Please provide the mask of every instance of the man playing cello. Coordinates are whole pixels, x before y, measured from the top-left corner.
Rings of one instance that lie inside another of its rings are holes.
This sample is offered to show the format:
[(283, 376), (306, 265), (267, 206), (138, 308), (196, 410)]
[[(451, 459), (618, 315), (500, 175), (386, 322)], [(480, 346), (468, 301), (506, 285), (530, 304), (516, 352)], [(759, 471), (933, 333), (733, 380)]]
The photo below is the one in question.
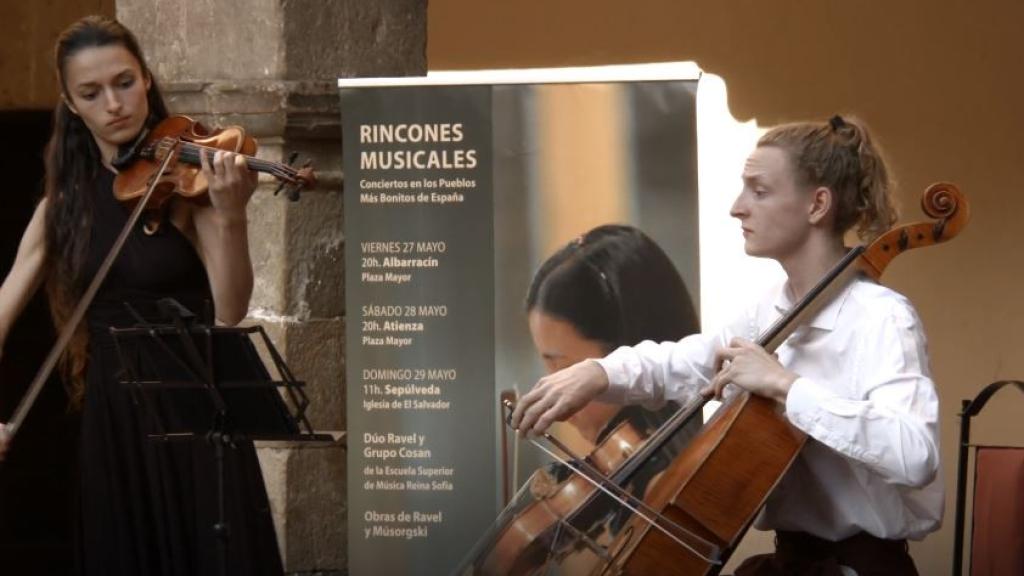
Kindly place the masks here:
[(541, 379), (516, 407), (510, 423), (522, 433), (540, 433), (594, 399), (656, 406), (669, 399), (685, 403), (703, 395), (727, 396), (729, 383), (780, 403), (787, 419), (810, 439), (767, 501), (756, 525), (777, 531), (776, 554), (749, 558), (737, 571), (737, 575), (812, 574), (917, 574), (905, 541), (922, 538), (940, 526), (943, 510), (943, 487), (939, 472), (938, 398), (930, 376), (924, 332), (914, 308), (903, 296), (866, 278), (856, 278), (772, 355), (752, 341), (812, 288), (845, 254), (844, 235), (854, 227), (862, 239), (872, 240), (896, 221), (887, 170), (865, 127), (858, 121), (835, 116), (829, 122), (782, 125), (765, 134), (745, 164), (742, 190), (730, 213), (741, 222), (747, 254), (779, 261), (788, 279), (718, 333), (693, 335), (676, 342), (648, 342), (618, 349), (603, 359), (584, 361)]

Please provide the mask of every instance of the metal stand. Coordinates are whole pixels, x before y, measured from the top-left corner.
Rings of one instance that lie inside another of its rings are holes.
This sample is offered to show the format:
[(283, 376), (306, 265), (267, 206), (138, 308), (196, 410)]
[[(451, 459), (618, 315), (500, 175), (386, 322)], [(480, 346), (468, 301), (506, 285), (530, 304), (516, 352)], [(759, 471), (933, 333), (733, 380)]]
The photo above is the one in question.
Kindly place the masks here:
[(964, 557), (963, 551), (964, 543), (965, 513), (967, 482), (967, 470), (969, 457), (970, 439), (970, 420), (979, 413), (994, 394), (1006, 385), (1013, 385), (1024, 393), (1024, 382), (1011, 380), (995, 382), (987, 386), (972, 400), (962, 399), (962, 405), (959, 448), (958, 456), (956, 505), (954, 535), (953, 576), (961, 576)]
[[(295, 379), (262, 327), (228, 328), (198, 323), (192, 313), (172, 299), (159, 301), (159, 310), (167, 323), (148, 322), (126, 303), (138, 323), (131, 328), (110, 328), (123, 371), (122, 384), (129, 387), (150, 428), (147, 438), (156, 441), (203, 441), (212, 445), (217, 471), (217, 519), (212, 528), (219, 549), (220, 573), (227, 576), (231, 528), (226, 512), (225, 449), (236, 447), (236, 443), (254, 440), (333, 441), (332, 435), (315, 433), (305, 414), (309, 404), (303, 383)], [(250, 338), (258, 334), (280, 377), (272, 380)], [(164, 422), (155, 406), (158, 394), (163, 404), (175, 405), (176, 422)], [(217, 362), (226, 351), (229, 360), (227, 364)]]

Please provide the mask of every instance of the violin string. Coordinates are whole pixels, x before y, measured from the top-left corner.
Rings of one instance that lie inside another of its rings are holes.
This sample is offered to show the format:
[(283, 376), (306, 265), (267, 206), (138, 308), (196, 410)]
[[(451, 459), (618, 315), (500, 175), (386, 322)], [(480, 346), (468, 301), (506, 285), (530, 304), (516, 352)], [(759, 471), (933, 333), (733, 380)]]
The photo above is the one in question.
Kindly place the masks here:
[[(580, 462), (580, 467), (586, 470), (592, 479), (600, 482), (618, 493), (622, 499), (635, 501), (636, 506), (642, 508), (651, 515), (657, 516), (661, 516), (658, 512), (652, 509), (641, 500), (635, 497), (617, 483), (611, 480), (593, 466), (584, 458), (579, 458), (558, 440), (549, 434), (544, 434), (544, 437), (564, 454), (576, 461)], [(681, 527), (676, 525), (675, 528), (686, 531)], [(672, 523), (667, 517), (666, 521)]]
[[(267, 172), (284, 180), (295, 181), (298, 176), (298, 172), (293, 168), (284, 164), (264, 160), (248, 155), (244, 155), (250, 168)], [(181, 158), (188, 162), (201, 163), (201, 151), (215, 152), (220, 149), (191, 143), (185, 143), (181, 149)]]
[(633, 502), (639, 507), (655, 517), (663, 520), (678, 530), (697, 540), (702, 544), (710, 548), (717, 548), (714, 544), (691, 532), (648, 506), (642, 499), (635, 496), (620, 485), (618, 481), (611, 480), (597, 469), (585, 458), (579, 458), (567, 447), (558, 440), (549, 434), (544, 434), (547, 440), (564, 454), (580, 462), (581, 466), (594, 478), (610, 487), (619, 493), (622, 498)]
[[(601, 489), (618, 502), (640, 514), (627, 504), (624, 500), (632, 501), (655, 517), (663, 520), (678, 530), (697, 540), (702, 544), (712, 549), (712, 555), (717, 558), (720, 553), (716, 545), (680, 526), (673, 521), (647, 506), (642, 500), (631, 494), (591, 465), (586, 459), (577, 457), (571, 450), (550, 434), (544, 433), (544, 438), (568, 457), (578, 461), (588, 472), (590, 476), (577, 471), (589, 482)], [(530, 442), (575, 472), (575, 467), (543, 447), (531, 437)], [(515, 406), (512, 402), (506, 399), (502, 403), (508, 411), (506, 418), (506, 424), (511, 426), (511, 417)], [(627, 460), (635, 460), (636, 456), (649, 447), (652, 439), (648, 439), (641, 450), (630, 456)], [(598, 484), (598, 480), (620, 493), (619, 497), (610, 493), (608, 489)], [(641, 514), (644, 519), (651, 523), (651, 520)], [(664, 528), (658, 525), (653, 524), (664, 532)], [(654, 450), (647, 450), (647, 456), (651, 454)], [(711, 561), (702, 555), (705, 560)], [(680, 413), (686, 409), (680, 409)], [(679, 417), (678, 413), (673, 417)], [(688, 420), (688, 416), (683, 417)]]
[(822, 308), (832, 297), (820, 297), (828, 290), (837, 290), (846, 284), (844, 276), (859, 273), (859, 268), (853, 264), (860, 261), (861, 256), (865, 250), (863, 246), (857, 246), (848, 251), (840, 261), (822, 278), (815, 284), (807, 294), (792, 306), (788, 312), (781, 317), (767, 329), (759, 335), (756, 343), (772, 354), (794, 330), (797, 324), (796, 320), (800, 315), (805, 313), (809, 315)]
[[(676, 528), (712, 547), (711, 558), (703, 554), (690, 545), (684, 542), (654, 519), (648, 516), (622, 498), (615, 494), (605, 486), (595, 480), (567, 460), (562, 458), (535, 440), (531, 438), (531, 443), (575, 473), (579, 475), (620, 504), (636, 514), (646, 522), (666, 535), (671, 539), (705, 561), (716, 565), (720, 564), (717, 547), (705, 541), (700, 537), (689, 532), (662, 515), (655, 513), (655, 515)], [(636, 500), (631, 494), (629, 499)]]
[(668, 440), (675, 433), (684, 425), (688, 423), (707, 402), (707, 399), (699, 399), (681, 408), (664, 423), (652, 434), (638, 451), (628, 457), (626, 461), (621, 465), (619, 474), (632, 473), (639, 464), (646, 461), (654, 452), (662, 447)]
[[(286, 169), (283, 166), (246, 155), (247, 163), (250, 168), (267, 172), (283, 179), (293, 179), (294, 175), (290, 169)], [(218, 149), (193, 144), (183, 149), (183, 159), (190, 162), (201, 163), (201, 151), (204, 150), (214, 152)]]

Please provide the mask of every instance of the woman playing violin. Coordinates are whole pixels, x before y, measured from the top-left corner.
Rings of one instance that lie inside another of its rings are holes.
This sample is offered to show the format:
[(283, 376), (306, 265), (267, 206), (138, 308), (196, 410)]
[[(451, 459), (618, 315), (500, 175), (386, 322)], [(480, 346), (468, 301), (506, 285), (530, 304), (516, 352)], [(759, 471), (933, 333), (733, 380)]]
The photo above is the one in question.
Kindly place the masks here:
[[(73, 339), (61, 366), (74, 404), (82, 409), (79, 471), (78, 565), (83, 574), (209, 574), (218, 571), (217, 543), (211, 528), (217, 519), (215, 470), (211, 447), (201, 443), (157, 444), (144, 440), (145, 428), (127, 390), (118, 383), (120, 366), (108, 328), (135, 324), (135, 317), (123, 306), (126, 301), (144, 318), (154, 317), (157, 300), (170, 296), (199, 313), (211, 299), (217, 321), (233, 326), (246, 315), (254, 279), (248, 249), (246, 207), (256, 183), (242, 156), (220, 151), (203, 157), (201, 171), (209, 183), (208, 204), (172, 200), (161, 217), (165, 221), (155, 234), (144, 233), (141, 225), (135, 227)], [(16, 259), (0, 290), (0, 344), (37, 288), (45, 284), (56, 325), (62, 326), (126, 220), (128, 209), (113, 199), (114, 160), (121, 148), (169, 115), (134, 35), (117, 21), (94, 16), (77, 21), (61, 34), (56, 45), (56, 69), (61, 92), (46, 156), (45, 196), (38, 205), (20, 243)], [(230, 526), (230, 565), (237, 574), (278, 574), (282, 571), (260, 470), (251, 444), (241, 444), (227, 454), (227, 513)], [(0, 426), (0, 459), (8, 447)]]
[(701, 395), (728, 396), (738, 387), (777, 401), (790, 422), (809, 436), (809, 442), (768, 500), (756, 524), (777, 531), (776, 554), (748, 559), (736, 574), (917, 574), (906, 547), (906, 539), (920, 539), (939, 527), (943, 510), (943, 486), (938, 474), (938, 398), (930, 375), (921, 321), (906, 298), (863, 277), (853, 281), (771, 355), (752, 341), (809, 290), (845, 254), (844, 235), (854, 227), (863, 239), (872, 239), (896, 221), (886, 168), (865, 127), (858, 121), (835, 116), (828, 122), (784, 125), (765, 133), (745, 164), (742, 190), (730, 212), (741, 224), (747, 254), (779, 261), (788, 279), (718, 332), (691, 336), (675, 342), (646, 342), (618, 349), (601, 360), (586, 360), (543, 378), (518, 402), (511, 424), (523, 433), (539, 433), (595, 400), (656, 405), (666, 400), (689, 401)]
[[(603, 357), (619, 346), (637, 344), (645, 340), (676, 340), (698, 331), (697, 315), (684, 283), (672, 262), (657, 243), (640, 230), (631, 226), (608, 224), (589, 230), (549, 257), (534, 275), (526, 297), (529, 329), (535, 347), (549, 374), (585, 359)], [(573, 415), (568, 422), (592, 445), (599, 445), (623, 420), (645, 437), (666, 421), (680, 406), (670, 401), (657, 411), (594, 401)], [(659, 454), (631, 480), (629, 488), (642, 496), (651, 478), (666, 466), (666, 457), (677, 453), (699, 429), (699, 423), (692, 422), (668, 444), (666, 455)]]

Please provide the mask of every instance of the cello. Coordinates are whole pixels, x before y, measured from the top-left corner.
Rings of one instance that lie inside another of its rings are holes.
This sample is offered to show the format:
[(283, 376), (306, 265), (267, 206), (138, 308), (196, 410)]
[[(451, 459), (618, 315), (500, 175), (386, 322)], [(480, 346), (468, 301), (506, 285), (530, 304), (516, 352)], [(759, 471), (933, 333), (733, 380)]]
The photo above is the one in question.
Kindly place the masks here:
[[(689, 419), (699, 414), (704, 402), (698, 402), (679, 411), (621, 463), (618, 469), (607, 475), (582, 461), (573, 471), (635, 513), (611, 542), (596, 554), (602, 560), (586, 570), (570, 573), (717, 575), (778, 482), (783, 477), (807, 440), (805, 435), (786, 420), (775, 401), (743, 391), (729, 398), (691, 443), (674, 460), (640, 502), (621, 488), (621, 477), (653, 456)], [(940, 183), (928, 187), (922, 200), (922, 210), (936, 221), (911, 224), (887, 231), (867, 247), (855, 247), (784, 316), (761, 335), (756, 342), (771, 354), (803, 322), (810, 319), (860, 273), (877, 281), (890, 262), (904, 251), (945, 242), (959, 234), (968, 222), (970, 213), (967, 200), (955, 185)], [(515, 574), (534, 574), (551, 567), (566, 550), (552, 549), (546, 559), (516, 565)], [(464, 573), (508, 573), (486, 562), (472, 565)], [(494, 550), (507, 543), (513, 530), (497, 531)], [(509, 519), (512, 527), (529, 509)], [(564, 523), (564, 519), (552, 520), (552, 530)], [(479, 553), (486, 558), (494, 555), (484, 550)], [(560, 443), (545, 435), (557, 447)]]

